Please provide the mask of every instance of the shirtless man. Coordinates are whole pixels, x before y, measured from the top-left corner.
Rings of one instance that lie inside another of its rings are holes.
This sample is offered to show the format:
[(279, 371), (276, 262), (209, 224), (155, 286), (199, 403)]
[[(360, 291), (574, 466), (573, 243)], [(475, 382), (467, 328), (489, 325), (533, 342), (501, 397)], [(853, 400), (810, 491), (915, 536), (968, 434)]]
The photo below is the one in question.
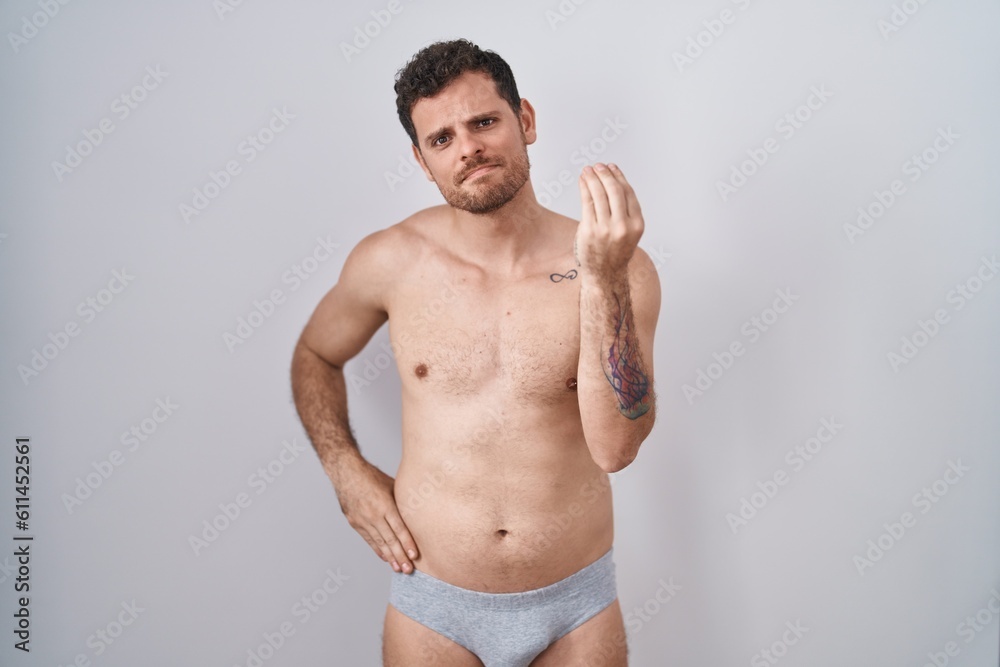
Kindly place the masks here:
[[(580, 223), (539, 206), (530, 181), (526, 146), (536, 140), (535, 109), (519, 96), (509, 66), (499, 56), (460, 39), (423, 48), (396, 76), (397, 107), (417, 160), (447, 201), (363, 238), (347, 257), (337, 284), (324, 296), (300, 336), (292, 363), (293, 396), (300, 416), (351, 526), (394, 571), (382, 638), (385, 667), (542, 667), (627, 665), (627, 648), (612, 559), (613, 513), (609, 474), (631, 464), (655, 420), (652, 343), (660, 302), (659, 282), (651, 259), (637, 245), (644, 225), (638, 201), (619, 167), (601, 164), (583, 168), (579, 181), (583, 211)], [(344, 368), (387, 320), (402, 390), (402, 458), (395, 480), (362, 458), (349, 426)]]

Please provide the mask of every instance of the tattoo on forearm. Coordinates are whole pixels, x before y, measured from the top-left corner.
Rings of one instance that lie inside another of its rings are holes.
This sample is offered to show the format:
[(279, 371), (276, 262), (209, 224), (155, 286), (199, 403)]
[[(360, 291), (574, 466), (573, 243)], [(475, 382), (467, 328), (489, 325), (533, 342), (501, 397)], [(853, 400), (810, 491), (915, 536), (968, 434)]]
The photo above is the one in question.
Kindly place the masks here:
[(630, 419), (635, 419), (646, 413), (651, 407), (648, 378), (643, 371), (641, 358), (635, 334), (633, 316), (630, 304), (626, 301), (623, 308), (621, 296), (613, 292), (615, 303), (615, 310), (612, 314), (615, 331), (613, 340), (608, 350), (606, 363), (602, 364), (605, 375), (612, 387), (618, 400), (620, 412)]
[(550, 280), (553, 282), (560, 282), (564, 279), (572, 280), (577, 277), (578, 273), (576, 269), (572, 269), (565, 274), (555, 273), (550, 274)]

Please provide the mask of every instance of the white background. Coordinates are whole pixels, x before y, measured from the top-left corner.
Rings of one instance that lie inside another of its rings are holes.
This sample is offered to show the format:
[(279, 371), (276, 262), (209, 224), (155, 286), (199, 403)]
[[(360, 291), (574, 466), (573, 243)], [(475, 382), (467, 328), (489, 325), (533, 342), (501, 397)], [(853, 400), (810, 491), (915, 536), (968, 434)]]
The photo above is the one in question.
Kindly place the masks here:
[[(38, 3), (18, 0), (3, 4), (0, 266), (2, 526), (0, 660), (4, 665), (69, 665), (81, 655), (95, 665), (241, 665), (285, 621), (295, 629), (266, 666), (377, 665), (390, 570), (348, 525), (312, 450), (298, 456), (264, 487), (251, 478), (289, 443), (308, 444), (290, 401), (289, 370), (293, 342), (357, 240), (442, 199), (434, 185), (400, 165), (410, 147), (394, 111), (393, 75), (418, 49), (436, 40), (465, 37), (504, 56), (538, 114), (539, 140), (529, 149), (535, 190), (552, 209), (577, 217), (582, 145), (623, 166), (641, 200), (647, 225), (641, 244), (657, 261), (664, 296), (655, 347), (659, 421), (632, 466), (614, 476), (619, 590), (635, 666), (768, 664), (758, 653), (776, 643), (781, 666), (924, 665), (954, 641), (950, 666), (997, 665), (998, 615), (987, 606), (1000, 584), (1000, 489), (998, 348), (1000, 280), (979, 281), (977, 270), (1000, 252), (998, 179), (999, 6), (986, 0), (904, 3), (912, 16), (885, 0), (826, 2), (644, 2), (526, 3), (402, 2), (393, 16), (383, 3), (247, 2), (223, 14), (209, 2), (72, 2), (47, 19)], [(31, 437), (31, 654), (13, 650), (13, 441)], [(350, 397), (352, 426), (368, 459), (394, 476), (400, 453), (398, 374), (392, 364)], [(241, 344), (227, 346), (224, 336), (277, 288), (284, 299)], [(187, 222), (180, 210), (232, 159), (241, 171)], [(214, 540), (195, 550), (192, 539), (242, 492), (252, 501)], [(844, 426), (799, 470), (785, 455), (814, 437), (824, 417)], [(274, 108), (295, 115), (252, 162), (239, 146), (269, 124)], [(293, 607), (322, 587), (328, 570), (349, 577), (304, 624)], [(852, 235), (848, 227), (898, 178), (905, 190), (867, 229)], [(282, 277), (316, 249), (319, 237), (338, 246), (298, 287)], [(91, 321), (77, 305), (101, 295), (117, 269), (135, 277)], [(133, 450), (120, 437), (153, 416), (159, 398), (179, 406)], [(108, 118), (115, 128), (68, 172), (53, 167)], [(968, 469), (932, 505), (913, 502), (952, 462)], [(385, 327), (347, 369), (356, 376), (384, 362)], [(165, 73), (125, 118), (116, 100), (143, 83), (147, 67)], [(109, 645), (95, 639), (132, 601), (144, 611)], [(754, 173), (724, 199), (718, 187), (736, 168)], [(915, 181), (904, 163), (928, 150), (934, 161)], [(725, 368), (710, 366), (736, 340), (746, 351)], [(762, 165), (742, 164), (770, 138), (778, 147)], [(781, 647), (786, 621), (809, 629), (793, 646)], [(776, 289), (796, 295), (792, 307), (773, 320)], [(701, 395), (684, 394), (701, 370), (716, 376)], [(914, 334), (941, 309), (947, 319), (932, 337)], [(886, 532), (906, 511), (915, 519), (897, 540)], [(744, 498), (759, 505), (745, 524), (732, 523)], [(625, 126), (610, 144), (600, 137), (609, 119)], [(797, 110), (802, 120), (792, 136), (778, 121)], [(869, 566), (858, 562), (881, 540), (886, 552)], [(935, 155), (934, 139), (948, 129), (958, 137)], [(70, 322), (79, 334), (42, 350)], [(780, 470), (788, 483), (753, 497)], [(121, 457), (105, 480), (97, 472), (117, 449)], [(555, 181), (568, 169), (574, 186), (558, 194)], [(903, 337), (922, 345), (902, 364)], [(752, 317), (772, 322), (751, 341)], [(806, 109), (813, 87), (832, 95)], [(979, 613), (986, 625), (971, 633), (965, 619)], [(342, 45), (356, 40), (365, 47), (347, 56)], [(666, 603), (663, 586), (680, 586)], [(966, 283), (974, 299), (956, 297)]]

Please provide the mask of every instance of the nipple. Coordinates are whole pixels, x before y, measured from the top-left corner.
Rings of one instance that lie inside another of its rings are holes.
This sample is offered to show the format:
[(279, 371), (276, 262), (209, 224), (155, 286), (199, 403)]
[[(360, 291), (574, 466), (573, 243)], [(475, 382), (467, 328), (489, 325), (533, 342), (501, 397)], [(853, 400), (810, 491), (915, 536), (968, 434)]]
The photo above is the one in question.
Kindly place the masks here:
[(574, 377), (570, 377), (566, 382), (567, 388), (572, 391), (576, 391), (577, 387), (577, 379)]
[(426, 376), (428, 372), (427, 366), (421, 362), (415, 367), (414, 372), (417, 377), (422, 378)]

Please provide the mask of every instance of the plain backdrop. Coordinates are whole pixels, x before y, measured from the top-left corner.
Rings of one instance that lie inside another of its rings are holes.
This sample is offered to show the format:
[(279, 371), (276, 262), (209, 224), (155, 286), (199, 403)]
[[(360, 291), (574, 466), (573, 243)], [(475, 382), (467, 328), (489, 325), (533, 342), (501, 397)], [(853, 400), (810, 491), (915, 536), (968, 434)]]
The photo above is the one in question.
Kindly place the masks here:
[[(647, 227), (640, 244), (657, 263), (663, 303), (654, 347), (659, 420), (633, 465), (613, 475), (619, 590), (634, 666), (997, 665), (1000, 606), (1000, 431), (998, 234), (1000, 6), (987, 0), (611, 2), (358, 2), (15, 2), (2, 5), (0, 172), (0, 372), (0, 512), (6, 544), (0, 551), (0, 661), (5, 665), (377, 666), (391, 571), (348, 525), (290, 402), (289, 365), (295, 339), (358, 240), (442, 199), (435, 186), (408, 165), (409, 143), (395, 115), (393, 77), (416, 51), (435, 40), (465, 37), (504, 56), (537, 112), (538, 142), (529, 148), (535, 192), (554, 211), (578, 217), (577, 173), (595, 159), (620, 163), (642, 202)], [(349, 393), (351, 422), (365, 456), (393, 476), (400, 457), (399, 380), (383, 328), (346, 370), (369, 381)], [(34, 535), (30, 574), (31, 653), (14, 650), (14, 535)], [(14, 525), (14, 438), (31, 437), (30, 526), (21, 532)]]

